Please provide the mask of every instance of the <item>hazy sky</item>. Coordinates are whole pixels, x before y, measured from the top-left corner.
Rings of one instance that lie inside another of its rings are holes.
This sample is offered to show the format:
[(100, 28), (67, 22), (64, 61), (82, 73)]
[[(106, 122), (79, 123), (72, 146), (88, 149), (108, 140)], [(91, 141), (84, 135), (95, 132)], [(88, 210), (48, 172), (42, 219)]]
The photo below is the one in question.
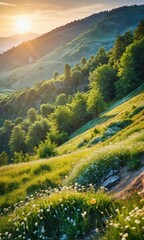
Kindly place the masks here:
[(66, 23), (74, 20), (83, 18), (92, 14), (100, 11), (114, 8), (125, 5), (129, 5), (138, 4), (136, 5), (144, 4), (144, 0), (135, 0), (137, 1), (129, 0), (5, 0), (7, 1), (1, 0), (0, 3), (0, 36), (7, 36), (19, 33), (19, 31), (16, 27), (16, 25), (19, 20), (19, 16), (26, 16), (31, 23), (31, 32), (40, 33), (44, 33), (58, 26), (62, 25)]

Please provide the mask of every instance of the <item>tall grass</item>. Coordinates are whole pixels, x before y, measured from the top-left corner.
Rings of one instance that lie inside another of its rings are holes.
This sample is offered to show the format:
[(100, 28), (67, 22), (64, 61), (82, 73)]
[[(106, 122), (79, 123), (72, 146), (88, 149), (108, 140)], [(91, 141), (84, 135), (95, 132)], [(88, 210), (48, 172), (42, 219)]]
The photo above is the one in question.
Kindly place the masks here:
[(139, 160), (140, 156), (144, 153), (144, 137), (143, 132), (140, 132), (135, 134), (128, 139), (111, 145), (111, 144), (107, 146), (103, 146), (97, 150), (92, 149), (92, 153), (86, 158), (82, 159), (73, 169), (73, 170), (66, 181), (65, 184), (70, 184), (76, 182), (77, 182), (83, 185), (88, 185), (91, 183), (98, 187), (111, 169), (114, 169), (119, 170), (120, 167), (125, 165), (129, 165), (133, 159), (138, 158)]

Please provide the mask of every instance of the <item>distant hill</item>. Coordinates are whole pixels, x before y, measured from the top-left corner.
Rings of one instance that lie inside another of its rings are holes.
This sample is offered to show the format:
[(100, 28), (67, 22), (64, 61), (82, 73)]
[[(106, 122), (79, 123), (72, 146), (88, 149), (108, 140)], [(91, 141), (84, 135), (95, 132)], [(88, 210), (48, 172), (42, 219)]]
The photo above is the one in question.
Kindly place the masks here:
[(5, 37), (0, 37), (0, 53), (3, 53), (12, 48), (17, 46), (23, 42), (30, 40), (31, 40), (38, 37), (39, 36), (41, 35), (39, 34), (33, 33), (29, 32), (31, 33), (22, 34), (18, 34), (13, 36)]
[(70, 23), (56, 29), (34, 40), (22, 44), (15, 48), (10, 50), (5, 53), (0, 55), (0, 83), (3, 88), (19, 89), (32, 86), (34, 82), (51, 78), (54, 71), (62, 73), (65, 63), (69, 63), (72, 66), (80, 61), (81, 57), (84, 56), (87, 58), (96, 53), (99, 48), (103, 47), (107, 50), (111, 49), (117, 36), (129, 30), (134, 30), (138, 24), (140, 20), (144, 18), (144, 5), (138, 6), (128, 6), (99, 13), (88, 17), (81, 20)]
[(88, 28), (98, 21), (102, 20), (106, 16), (107, 12), (100, 12), (102, 13), (95, 14), (89, 17), (85, 18), (81, 20), (75, 21), (65, 25), (57, 28), (31, 41), (23, 43), (17, 47), (8, 51), (0, 56), (0, 62), (3, 64), (0, 64), (0, 68), (1, 70), (8, 69), (12, 69), (16, 67), (25, 65), (30, 63), (39, 59), (48, 53), (49, 53), (58, 47), (69, 42), (75, 38), (79, 34), (83, 32)]

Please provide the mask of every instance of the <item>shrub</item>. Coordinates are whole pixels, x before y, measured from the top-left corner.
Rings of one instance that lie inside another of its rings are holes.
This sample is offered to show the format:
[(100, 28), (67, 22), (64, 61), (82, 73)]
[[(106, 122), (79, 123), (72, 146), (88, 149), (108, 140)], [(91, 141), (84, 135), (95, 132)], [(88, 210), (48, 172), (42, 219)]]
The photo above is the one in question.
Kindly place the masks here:
[(89, 231), (93, 230), (100, 227), (105, 226), (106, 219), (112, 214), (114, 207), (114, 203), (108, 195), (107, 197), (104, 193), (100, 192), (96, 194), (92, 194), (91, 192), (83, 194), (84, 193), (78, 193), (75, 189), (70, 188), (69, 190), (63, 190), (63, 192), (59, 192), (57, 189), (57, 194), (53, 194), (52, 196), (46, 198), (46, 196), (44, 197), (46, 201), (42, 200), (42, 197), (38, 205), (30, 205), (20, 210), (19, 213), (12, 217), (6, 227), (2, 229), (2, 233), (1, 235), (3, 240), (7, 240), (7, 234), (11, 236), (11, 239), (19, 239), (18, 235), (19, 236), (24, 236), (24, 239), (65, 239), (69, 240), (74, 239), (83, 239)]
[(49, 140), (45, 140), (45, 141), (40, 143), (36, 149), (35, 147), (36, 154), (37, 154), (39, 158), (46, 158), (51, 156), (55, 156), (57, 154), (56, 149), (56, 145), (53, 143), (48, 139)]
[(0, 166), (2, 166), (8, 164), (8, 157), (7, 153), (3, 151), (0, 155)]

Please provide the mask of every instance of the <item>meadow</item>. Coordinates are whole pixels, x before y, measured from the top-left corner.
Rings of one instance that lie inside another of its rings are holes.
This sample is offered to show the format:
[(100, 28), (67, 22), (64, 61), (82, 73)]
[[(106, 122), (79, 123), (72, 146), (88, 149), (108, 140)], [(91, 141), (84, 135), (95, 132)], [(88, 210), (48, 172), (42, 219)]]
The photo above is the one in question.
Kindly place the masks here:
[(144, 114), (143, 104), (144, 98), (143, 89), (139, 93), (135, 93), (122, 101), (116, 104), (105, 112), (97, 119), (92, 120), (72, 135), (68, 142), (57, 148), (58, 156), (47, 159), (36, 160), (32, 162), (22, 163), (0, 167), (0, 186), (1, 190), (0, 207), (1, 210), (0, 223), (1, 232), (0, 239), (25, 239), (29, 240), (40, 239), (57, 239), (61, 240), (86, 239), (119, 239), (124, 240), (143, 239), (144, 235), (143, 220), (144, 222), (142, 192), (131, 197), (131, 204), (129, 204), (129, 199), (121, 200), (115, 199), (112, 194), (108, 194), (100, 190), (101, 182), (111, 169), (119, 170), (122, 166), (128, 166), (129, 171), (134, 171), (143, 166), (144, 140), (143, 130)]

